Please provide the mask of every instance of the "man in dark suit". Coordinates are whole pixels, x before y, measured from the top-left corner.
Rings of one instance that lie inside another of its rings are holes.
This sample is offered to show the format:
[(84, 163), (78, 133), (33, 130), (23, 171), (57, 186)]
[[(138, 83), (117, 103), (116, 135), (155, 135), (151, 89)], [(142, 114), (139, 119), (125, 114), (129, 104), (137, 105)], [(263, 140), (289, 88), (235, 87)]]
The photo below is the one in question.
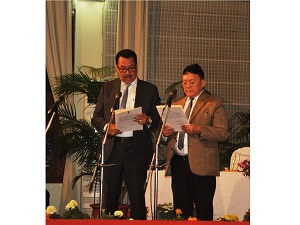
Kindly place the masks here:
[[(171, 163), (166, 168), (166, 174), (172, 176), (172, 186), (174, 209), (179, 209), (183, 212), (182, 216), (186, 218), (193, 217), (194, 205), (195, 207), (198, 220), (213, 220), (213, 199), (216, 187), (216, 176), (220, 176), (219, 166), (218, 141), (223, 141), (227, 139), (228, 135), (228, 122), (226, 113), (221, 99), (211, 95), (205, 89), (204, 73), (201, 67), (197, 64), (188, 65), (183, 71), (182, 80), (182, 85), (185, 96), (173, 102), (174, 105), (181, 105), (185, 111), (191, 105), (191, 111), (187, 116), (190, 124), (180, 126), (184, 132), (174, 132), (174, 129), (166, 124), (163, 130), (163, 139), (168, 142), (167, 149), (167, 163)], [(180, 140), (180, 133), (182, 133), (182, 144)]]
[[(160, 119), (156, 106), (160, 104), (160, 99), (157, 87), (151, 83), (141, 80), (137, 77), (138, 71), (137, 57), (135, 52), (129, 49), (124, 49), (117, 53), (116, 58), (116, 70), (119, 78), (112, 81), (105, 82), (102, 87), (97, 102), (93, 116), (92, 121), (99, 133), (105, 131), (111, 115), (111, 108), (114, 103), (116, 95), (121, 91), (120, 108), (131, 108), (142, 107), (142, 113), (137, 115), (134, 121), (142, 125), (144, 129), (135, 131), (127, 131), (123, 132), (116, 128), (114, 120), (110, 125), (107, 138), (104, 149), (104, 160), (105, 164), (116, 164), (113, 166), (103, 168), (107, 184), (107, 188), (105, 209), (105, 213), (113, 214), (118, 208), (118, 202), (121, 190), (122, 176), (124, 176), (130, 203), (130, 217), (134, 219), (146, 219), (146, 210), (144, 192), (144, 186), (147, 175), (147, 170), (150, 164), (153, 153), (151, 134), (151, 130), (157, 129)], [(127, 101), (122, 100), (126, 97), (127, 95)], [(121, 107), (123, 103), (123, 101), (125, 106)]]

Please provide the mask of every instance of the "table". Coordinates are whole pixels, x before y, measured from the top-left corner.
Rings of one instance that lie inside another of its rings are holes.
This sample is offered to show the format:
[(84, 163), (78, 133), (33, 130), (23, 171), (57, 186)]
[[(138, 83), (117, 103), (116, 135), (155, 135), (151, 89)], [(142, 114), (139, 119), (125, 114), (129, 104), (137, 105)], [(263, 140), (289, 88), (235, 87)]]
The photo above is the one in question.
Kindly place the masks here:
[[(234, 214), (238, 216), (241, 222), (243, 220), (243, 216), (250, 207), (250, 178), (242, 175), (242, 172), (235, 172), (227, 171), (229, 172), (222, 171), (216, 180), (216, 190), (213, 203), (214, 207), (214, 220), (227, 214)], [(158, 170), (158, 204), (173, 202), (172, 198), (171, 181), (171, 177), (164, 177), (165, 170)], [(149, 182), (146, 191), (145, 195), (146, 201), (146, 206), (153, 206), (154, 198), (154, 185), (155, 171), (152, 172), (152, 178)], [(151, 219), (151, 213), (149, 213), (148, 219)]]

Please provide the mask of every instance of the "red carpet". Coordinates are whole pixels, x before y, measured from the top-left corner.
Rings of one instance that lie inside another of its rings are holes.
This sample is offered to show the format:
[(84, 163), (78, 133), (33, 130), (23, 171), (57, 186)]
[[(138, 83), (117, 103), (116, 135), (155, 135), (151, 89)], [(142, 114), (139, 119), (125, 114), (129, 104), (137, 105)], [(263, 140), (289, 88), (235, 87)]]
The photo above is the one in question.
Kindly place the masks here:
[(108, 220), (92, 219), (88, 219), (84, 220), (84, 219), (79, 220), (63, 219), (47, 219), (46, 221), (46, 225), (75, 225), (73, 224), (80, 225), (100, 225), (98, 224), (105, 225), (121, 225), (119, 224), (126, 225), (171, 225), (180, 223), (180, 225), (189, 225), (193, 224), (204, 225), (250, 225), (250, 222), (237, 222), (215, 221), (178, 221), (156, 220)]

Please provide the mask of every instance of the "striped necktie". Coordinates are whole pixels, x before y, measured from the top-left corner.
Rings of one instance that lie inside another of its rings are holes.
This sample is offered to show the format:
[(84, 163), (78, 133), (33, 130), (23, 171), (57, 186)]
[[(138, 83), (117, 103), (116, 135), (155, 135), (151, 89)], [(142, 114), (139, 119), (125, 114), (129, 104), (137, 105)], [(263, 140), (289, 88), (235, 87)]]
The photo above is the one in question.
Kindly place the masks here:
[(126, 107), (127, 100), (128, 96), (128, 88), (130, 85), (131, 84), (126, 84), (125, 83), (126, 87), (123, 94), (122, 93), (123, 97), (120, 105), (120, 109), (125, 109)]
[[(178, 146), (179, 149), (181, 150), (184, 146), (184, 140), (185, 132), (183, 131), (181, 131), (179, 135)], [(192, 98), (191, 97), (190, 102), (186, 109), (185, 114), (188, 119), (189, 117), (193, 103), (194, 98)]]

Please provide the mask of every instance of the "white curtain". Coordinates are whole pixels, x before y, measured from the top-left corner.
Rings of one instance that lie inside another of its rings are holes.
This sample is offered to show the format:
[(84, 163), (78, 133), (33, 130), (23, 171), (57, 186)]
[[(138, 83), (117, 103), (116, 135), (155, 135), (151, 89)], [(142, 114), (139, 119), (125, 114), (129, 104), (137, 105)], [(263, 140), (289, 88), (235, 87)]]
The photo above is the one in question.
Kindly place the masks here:
[[(64, 74), (69, 74), (73, 72), (72, 51), (72, 1), (46, 1), (46, 65), (48, 76), (52, 90), (55, 84), (53, 79)], [(76, 164), (77, 163), (73, 162), (74, 158), (73, 156), (66, 159), (64, 173), (60, 206), (59, 210), (59, 214), (65, 213), (65, 207), (69, 201), (73, 199), (79, 202), (78, 196), (78, 192), (76, 186), (72, 190), (72, 180), (76, 173)], [(54, 99), (58, 99), (54, 92), (52, 91)]]
[(140, 79), (146, 80), (147, 76), (147, 47), (148, 25), (148, 0), (142, 1), (137, 1), (119, 0), (118, 9), (117, 35), (116, 48), (117, 52), (125, 48), (129, 48), (135, 51), (138, 57), (138, 69), (139, 73), (138, 75)]
[[(51, 87), (53, 90), (54, 84), (54, 78), (63, 74), (72, 73), (73, 70), (72, 65), (72, 5), (71, 1), (46, 1), (46, 66)], [(55, 100), (58, 96), (54, 96)], [(53, 95), (55, 95), (53, 92), (52, 90)]]

